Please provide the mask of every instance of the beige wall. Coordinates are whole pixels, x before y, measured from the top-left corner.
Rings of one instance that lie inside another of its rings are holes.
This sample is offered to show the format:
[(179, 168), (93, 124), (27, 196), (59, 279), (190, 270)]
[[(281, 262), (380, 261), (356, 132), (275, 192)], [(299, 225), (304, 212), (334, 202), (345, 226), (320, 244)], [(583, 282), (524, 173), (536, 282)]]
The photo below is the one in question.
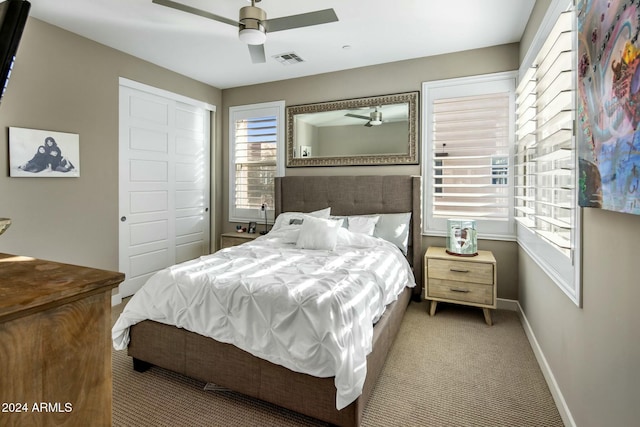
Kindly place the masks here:
[(529, 48), (535, 37), (536, 33), (542, 22), (547, 11), (548, 10), (552, 0), (536, 0), (536, 1), (523, 35), (520, 41), (520, 63), (524, 60)]
[[(73, 34), (30, 17), (21, 41), (13, 74), (0, 108), (0, 164), (4, 168), (0, 178), (0, 216), (13, 218), (13, 225), (0, 239), (0, 252), (21, 254), (94, 267), (116, 270), (118, 266), (118, 99), (119, 77), (124, 77), (221, 107), (221, 91)], [(79, 133), (81, 172), (80, 178), (8, 178), (8, 126)], [(219, 120), (214, 132), (220, 133)]]
[[(380, 126), (373, 126), (367, 127), (362, 124), (347, 126), (335, 126), (319, 127), (317, 132), (318, 136), (315, 141), (313, 156), (345, 156), (387, 154), (408, 154), (409, 129), (407, 121), (386, 123)], [(363, 123), (368, 123), (364, 120), (359, 119)]]
[[(228, 107), (270, 101), (284, 100), (287, 105), (293, 105), (413, 91), (420, 91), (422, 82), (450, 78), (505, 71), (517, 70), (519, 65), (519, 44), (510, 44), (446, 55), (442, 55), (379, 65), (270, 83), (223, 90), (223, 107), (221, 111), (223, 118), (222, 146), (224, 165), (222, 169), (224, 200), (228, 201), (228, 152), (227, 148), (228, 132)], [(482, 240), (478, 242), (481, 249), (494, 251), (498, 264), (498, 294), (500, 298), (517, 299), (518, 277), (517, 269), (518, 261), (517, 245), (513, 242), (490, 241)], [(285, 175), (338, 175), (421, 174), (421, 165), (397, 166), (320, 167), (306, 168), (286, 168)], [(444, 246), (444, 238), (423, 237), (423, 252), (430, 245)], [(228, 222), (228, 208), (225, 204), (222, 227), (226, 231), (232, 231), (236, 225)]]
[[(640, 310), (637, 305), (640, 300), (640, 278), (634, 264), (639, 260), (635, 241), (640, 234), (640, 217), (596, 209), (582, 209), (583, 220), (582, 225), (582, 278), (583, 308), (577, 308), (522, 249), (519, 255), (519, 300), (576, 426), (594, 427), (607, 426), (628, 427), (640, 425), (640, 399), (637, 394), (640, 381)], [(531, 40), (550, 3), (549, 0), (538, 0), (521, 47), (525, 50), (530, 43), (524, 44), (525, 40)]]
[(568, 299), (523, 250), (520, 254), (520, 280), (519, 299), (522, 307), (577, 426), (582, 427), (617, 426), (636, 426), (640, 417), (640, 401), (638, 397), (638, 386), (640, 382), (640, 310), (637, 305), (640, 300), (640, 281), (634, 263), (638, 261), (638, 252), (634, 241), (640, 234), (640, 217), (596, 209), (583, 209), (583, 279), (582, 283), (583, 307), (579, 308)]

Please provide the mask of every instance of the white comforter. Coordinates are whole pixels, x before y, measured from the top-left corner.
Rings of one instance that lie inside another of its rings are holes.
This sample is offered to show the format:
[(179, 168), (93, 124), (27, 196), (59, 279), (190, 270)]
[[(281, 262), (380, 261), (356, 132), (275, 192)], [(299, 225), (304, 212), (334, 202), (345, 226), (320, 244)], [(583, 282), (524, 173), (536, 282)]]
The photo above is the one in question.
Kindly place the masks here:
[(297, 249), (291, 242), (290, 230), (270, 233), (253, 241), (159, 271), (131, 298), (112, 330), (113, 345), (116, 350), (126, 349), (129, 341), (129, 327), (146, 319), (177, 326), (219, 341), (232, 344), (254, 355), (293, 370), (319, 377), (334, 377), (337, 390), (336, 407), (342, 410), (361, 394), (366, 374), (366, 357), (372, 349), (373, 324), (383, 313), (386, 305), (395, 300), (405, 286), (416, 286), (412, 272), (404, 256), (396, 246), (386, 241), (340, 229), (335, 251)]

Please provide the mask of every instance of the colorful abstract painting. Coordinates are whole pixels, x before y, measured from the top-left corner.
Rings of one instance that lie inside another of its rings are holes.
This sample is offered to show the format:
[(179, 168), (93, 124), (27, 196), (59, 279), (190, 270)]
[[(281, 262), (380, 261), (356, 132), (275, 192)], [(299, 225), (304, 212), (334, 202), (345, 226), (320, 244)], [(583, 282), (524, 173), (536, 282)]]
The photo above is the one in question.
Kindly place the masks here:
[(577, 134), (579, 162), (579, 205), (585, 207), (598, 207), (609, 210), (640, 215), (640, 1), (590, 0), (579, 0), (577, 4), (578, 20), (578, 118), (579, 128)]

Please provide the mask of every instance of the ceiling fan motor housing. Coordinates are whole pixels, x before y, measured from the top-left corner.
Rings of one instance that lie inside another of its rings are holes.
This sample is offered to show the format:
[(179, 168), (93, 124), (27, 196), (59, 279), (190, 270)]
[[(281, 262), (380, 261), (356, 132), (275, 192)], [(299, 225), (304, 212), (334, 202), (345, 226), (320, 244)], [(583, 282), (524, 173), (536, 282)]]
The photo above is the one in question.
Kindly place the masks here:
[[(266, 13), (264, 10), (254, 6), (245, 6), (240, 9), (239, 22), (240, 39), (249, 44), (263, 44), (266, 37), (266, 29), (263, 23), (266, 21)], [(258, 37), (243, 37), (243, 35), (247, 35), (251, 34)]]
[(382, 113), (378, 111), (377, 112), (377, 108), (376, 111), (370, 113), (371, 120), (371, 124), (376, 125), (378, 125), (382, 123)]

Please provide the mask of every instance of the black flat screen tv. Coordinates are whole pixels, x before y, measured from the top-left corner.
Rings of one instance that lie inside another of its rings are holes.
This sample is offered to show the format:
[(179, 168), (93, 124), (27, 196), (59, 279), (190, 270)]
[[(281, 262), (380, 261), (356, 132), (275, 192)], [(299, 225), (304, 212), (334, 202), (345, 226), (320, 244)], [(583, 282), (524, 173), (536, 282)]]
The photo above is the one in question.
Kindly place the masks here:
[(0, 98), (0, 103), (5, 92), (11, 73), (15, 57), (18, 47), (28, 15), (30, 7), (30, 3), (25, 0), (6, 0), (0, 4), (0, 83), (1, 87)]

